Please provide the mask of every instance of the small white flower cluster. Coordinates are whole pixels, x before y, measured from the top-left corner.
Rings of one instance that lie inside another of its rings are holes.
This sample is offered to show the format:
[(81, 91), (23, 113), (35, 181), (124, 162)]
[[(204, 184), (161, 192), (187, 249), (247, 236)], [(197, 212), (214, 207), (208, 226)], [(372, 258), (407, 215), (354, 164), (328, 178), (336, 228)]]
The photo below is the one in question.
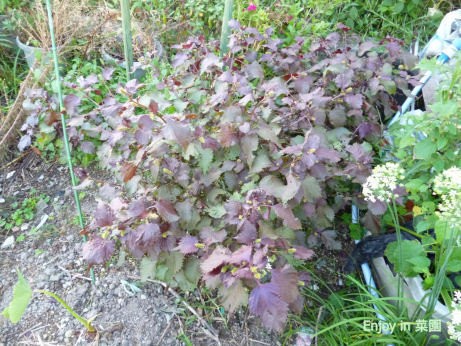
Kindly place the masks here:
[(452, 303), (451, 322), (447, 323), (448, 334), (450, 339), (455, 340), (461, 343), (461, 291), (455, 291)]
[(389, 162), (378, 166), (373, 169), (372, 175), (368, 177), (363, 187), (363, 194), (366, 200), (372, 202), (380, 201), (384, 202), (388, 202), (393, 199), (399, 197), (399, 196), (395, 194), (395, 190), (404, 177), (404, 169), (400, 167), (398, 163)]
[(438, 206), (439, 211), (438, 216), (442, 219), (447, 221), (453, 227), (461, 225), (461, 169), (456, 167), (453, 167), (444, 171), (435, 177), (433, 187), (434, 193), (440, 195), (441, 199), (441, 202)]

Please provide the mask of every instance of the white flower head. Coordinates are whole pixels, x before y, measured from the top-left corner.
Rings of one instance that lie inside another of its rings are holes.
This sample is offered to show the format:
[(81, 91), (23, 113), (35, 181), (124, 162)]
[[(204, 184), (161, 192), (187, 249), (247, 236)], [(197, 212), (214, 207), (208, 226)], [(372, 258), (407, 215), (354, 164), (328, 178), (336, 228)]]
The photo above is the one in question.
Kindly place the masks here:
[(441, 203), (439, 203), (438, 208), (439, 209), (438, 216), (449, 223), (453, 227), (461, 226), (461, 212), (460, 208), (461, 202), (461, 169), (456, 167), (452, 167), (437, 175), (434, 179), (433, 189), (435, 194), (439, 195), (441, 199)]
[(454, 292), (454, 296), (453, 301), (457, 304), (461, 304), (461, 291), (457, 290), (455, 291)]
[(387, 202), (399, 196), (394, 192), (404, 177), (404, 171), (398, 163), (389, 162), (375, 167), (372, 172), (372, 175), (368, 177), (363, 187), (363, 193), (367, 201), (374, 202), (378, 201)]
[(461, 343), (461, 291), (455, 291), (452, 303), (451, 321), (447, 323), (447, 329), (450, 339), (455, 340)]

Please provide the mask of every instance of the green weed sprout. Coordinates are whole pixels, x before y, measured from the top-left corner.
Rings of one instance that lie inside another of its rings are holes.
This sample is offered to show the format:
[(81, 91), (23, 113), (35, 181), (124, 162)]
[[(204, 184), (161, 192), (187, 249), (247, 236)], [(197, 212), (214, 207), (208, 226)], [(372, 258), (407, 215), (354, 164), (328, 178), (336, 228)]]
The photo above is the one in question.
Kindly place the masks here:
[(86, 319), (74, 311), (63, 299), (53, 292), (46, 290), (32, 290), (28, 282), (24, 277), (22, 273), (18, 269), (18, 280), (13, 289), (13, 298), (9, 305), (2, 311), (2, 315), (13, 323), (15, 324), (19, 322), (31, 300), (34, 292), (46, 295), (55, 299), (59, 303), (77, 320), (85, 327), (88, 332), (96, 332), (96, 330), (92, 324), (94, 318)]

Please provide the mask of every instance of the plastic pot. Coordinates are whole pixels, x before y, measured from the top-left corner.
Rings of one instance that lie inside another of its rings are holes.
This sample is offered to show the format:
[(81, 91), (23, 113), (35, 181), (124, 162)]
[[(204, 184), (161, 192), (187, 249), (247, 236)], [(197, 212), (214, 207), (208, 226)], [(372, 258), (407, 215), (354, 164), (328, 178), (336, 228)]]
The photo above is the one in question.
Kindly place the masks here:
[(50, 52), (42, 48), (34, 47), (21, 42), (19, 38), (20, 37), (16, 37), (16, 44), (24, 53), (28, 66), (32, 69), (37, 61), (39, 62), (38, 66), (48, 64), (51, 60), (51, 56)]
[[(417, 311), (420, 308), (419, 314), (422, 318), (425, 313), (425, 306), (428, 306), (430, 291), (423, 289), (423, 281), (421, 277), (417, 276), (403, 279), (403, 296), (407, 299), (403, 302), (408, 310), (409, 316), (413, 316)], [(372, 259), (372, 264), (374, 271), (374, 275), (379, 289), (384, 296), (391, 297), (397, 297), (398, 278), (397, 277), (386, 262), (383, 257)], [(432, 315), (432, 319), (440, 319), (444, 325), (451, 320), (451, 314), (449, 309), (444, 304), (437, 302)]]

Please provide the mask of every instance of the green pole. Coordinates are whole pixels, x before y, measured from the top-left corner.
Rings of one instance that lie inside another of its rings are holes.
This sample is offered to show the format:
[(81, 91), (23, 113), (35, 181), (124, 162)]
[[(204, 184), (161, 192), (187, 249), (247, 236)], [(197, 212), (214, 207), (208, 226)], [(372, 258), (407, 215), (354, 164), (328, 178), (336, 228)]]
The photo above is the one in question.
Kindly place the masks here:
[[(78, 194), (77, 190), (75, 188), (77, 184), (72, 165), (71, 154), (66, 127), (66, 120), (64, 114), (65, 107), (64, 107), (62, 91), (61, 86), (61, 81), (58, 62), (58, 56), (56, 46), (53, 24), (53, 20), (50, 0), (46, 0), (47, 13), (52, 46), (52, 50), (54, 65), (55, 74), (59, 103), (61, 118), (61, 123), (63, 131), (63, 138), (65, 149), (67, 162), (70, 174), (73, 193), (78, 215), (79, 220), (79, 224), (82, 229), (84, 228), (85, 224)], [(93, 270), (91, 268), (90, 272), (93, 285), (95, 281)], [(87, 240), (86, 236), (83, 236), (84, 240)]]
[(122, 25), (123, 33), (124, 52), (126, 67), (125, 65), (126, 70), (127, 80), (131, 80), (131, 71), (133, 64), (133, 58), (132, 39), (131, 30), (130, 11), (129, 0), (121, 0)]
[(228, 50), (229, 36), (230, 35), (229, 20), (232, 19), (233, 4), (233, 0), (225, 0), (225, 4), (223, 18), (221, 33), (220, 46), (221, 55), (222, 55), (226, 54)]

